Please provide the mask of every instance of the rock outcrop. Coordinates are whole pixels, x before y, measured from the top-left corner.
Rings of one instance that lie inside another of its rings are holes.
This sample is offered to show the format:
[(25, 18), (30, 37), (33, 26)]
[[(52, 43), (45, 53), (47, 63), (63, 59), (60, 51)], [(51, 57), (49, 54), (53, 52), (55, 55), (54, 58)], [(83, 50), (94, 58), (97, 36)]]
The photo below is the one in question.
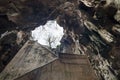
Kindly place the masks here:
[(22, 31), (12, 30), (14, 31), (6, 31), (5, 33), (1, 34), (0, 41), (0, 73), (4, 68), (10, 61), (15, 55), (18, 51), (24, 44), (29, 38), (29, 34), (28, 36), (29, 33)]
[[(0, 1), (0, 22), (1, 20), (0, 27), (0, 35), (8, 30), (10, 30), (8, 31), (19, 29), (22, 31), (28, 32), (32, 30), (39, 25), (43, 25), (45, 24), (47, 20), (51, 20), (56, 19), (59, 25), (63, 26), (64, 30), (64, 35), (62, 40), (61, 41), (61, 51), (66, 52), (70, 51), (68, 52), (79, 54), (83, 54), (88, 55), (89, 58), (97, 75), (100, 79), (101, 80), (115, 80), (120, 79), (120, 58), (119, 60), (120, 54), (119, 56), (120, 48), (120, 1), (118, 0), (51, 0), (21, 0), (17, 1), (13, 0), (3, 0), (5, 1)], [(20, 41), (21, 41), (20, 37), (20, 35), (16, 44)], [(0, 45), (0, 51), (2, 50), (3, 45)], [(6, 51), (10, 50), (5, 48), (4, 47), (5, 51)], [(0, 39), (1, 41), (3, 38)], [(11, 44), (12, 42), (8, 43)]]

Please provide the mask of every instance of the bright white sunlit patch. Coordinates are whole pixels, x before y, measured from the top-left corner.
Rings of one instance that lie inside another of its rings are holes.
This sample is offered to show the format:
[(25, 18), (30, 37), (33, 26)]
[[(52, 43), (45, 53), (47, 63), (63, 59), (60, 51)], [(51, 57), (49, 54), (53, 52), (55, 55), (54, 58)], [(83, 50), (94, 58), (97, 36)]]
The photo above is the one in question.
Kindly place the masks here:
[(38, 41), (40, 44), (50, 46), (48, 41), (49, 37), (52, 41), (51, 47), (54, 48), (58, 45), (60, 45), (60, 41), (63, 35), (63, 28), (58, 25), (56, 21), (48, 21), (44, 26), (40, 26), (36, 28), (36, 29), (32, 31), (32, 35), (33, 39)]

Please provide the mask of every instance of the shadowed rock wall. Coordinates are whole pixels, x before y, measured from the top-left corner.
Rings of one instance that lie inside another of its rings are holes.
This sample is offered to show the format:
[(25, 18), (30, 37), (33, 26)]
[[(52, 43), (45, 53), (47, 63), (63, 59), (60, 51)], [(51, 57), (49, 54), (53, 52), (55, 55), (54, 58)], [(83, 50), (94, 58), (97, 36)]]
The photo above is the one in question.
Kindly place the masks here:
[(8, 30), (14, 30), (18, 29), (23, 30), (27, 32), (32, 30), (39, 25), (41, 25), (45, 24), (47, 20), (51, 20), (56, 19), (59, 25), (63, 26), (65, 35), (63, 37), (61, 41), (61, 50), (62, 52), (66, 52), (70, 51), (71, 53), (84, 54), (88, 55), (89, 58), (99, 78), (102, 80), (120, 79), (120, 59), (119, 61), (120, 54), (119, 56), (120, 48), (120, 1), (118, 0), (51, 0), (43, 0), (45, 1), (39, 0), (21, 0), (17, 1), (13, 0), (3, 0), (5, 1), (0, 1), (0, 21), (1, 21), (0, 25), (0, 29), (1, 33), (3, 33)]

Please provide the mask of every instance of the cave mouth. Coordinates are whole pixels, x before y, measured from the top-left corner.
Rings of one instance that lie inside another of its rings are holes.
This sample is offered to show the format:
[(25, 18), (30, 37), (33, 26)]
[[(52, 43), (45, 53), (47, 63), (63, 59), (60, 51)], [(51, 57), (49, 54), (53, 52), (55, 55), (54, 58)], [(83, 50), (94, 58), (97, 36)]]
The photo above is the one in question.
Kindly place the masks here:
[(59, 44), (60, 46), (60, 41), (63, 35), (64, 35), (63, 31), (63, 27), (60, 26), (60, 24), (59, 26), (55, 20), (49, 20), (51, 21), (46, 21), (48, 22), (44, 25), (41, 25), (30, 32), (32, 32), (32, 37), (34, 41), (36, 41), (42, 45), (43, 45), (47, 46), (51, 48), (56, 48)]

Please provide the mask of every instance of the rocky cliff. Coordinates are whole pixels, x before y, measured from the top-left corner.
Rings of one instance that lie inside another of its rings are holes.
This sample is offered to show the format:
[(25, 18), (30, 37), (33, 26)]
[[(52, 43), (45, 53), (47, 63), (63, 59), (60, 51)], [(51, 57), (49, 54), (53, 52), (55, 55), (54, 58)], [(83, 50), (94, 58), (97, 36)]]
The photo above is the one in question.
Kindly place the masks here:
[[(51, 0), (21, 0), (18, 1), (14, 0), (0, 0), (0, 34), (2, 35), (7, 31), (8, 35), (6, 38), (1, 36), (0, 41), (0, 53), (1, 61), (3, 61), (0, 65), (2, 67), (4, 61), (3, 60), (7, 58), (2, 57), (8, 54), (12, 55), (11, 59), (18, 50), (17, 49), (15, 53), (8, 51), (12, 51), (16, 44), (18, 47), (22, 46), (19, 44), (22, 40), (24, 42), (29, 38), (22, 39), (24, 36), (36, 27), (40, 25), (44, 25), (48, 20), (52, 20), (56, 19), (59, 25), (63, 26), (64, 30), (64, 35), (61, 41), (61, 52), (73, 53), (78, 54), (83, 54), (88, 55), (88, 56), (95, 71), (100, 80), (115, 80), (120, 79), (120, 58), (119, 60), (120, 54), (120, 5), (120, 1), (118, 0)], [(25, 35), (22, 37), (18, 35), (22, 35), (20, 34)], [(5, 60), (5, 61), (9, 61), (9, 59)], [(12, 31), (11, 35), (9, 33)], [(5, 48), (8, 47), (9, 45), (9, 48)], [(25, 32), (25, 34), (22, 33)], [(10, 40), (7, 39), (12, 39)]]

